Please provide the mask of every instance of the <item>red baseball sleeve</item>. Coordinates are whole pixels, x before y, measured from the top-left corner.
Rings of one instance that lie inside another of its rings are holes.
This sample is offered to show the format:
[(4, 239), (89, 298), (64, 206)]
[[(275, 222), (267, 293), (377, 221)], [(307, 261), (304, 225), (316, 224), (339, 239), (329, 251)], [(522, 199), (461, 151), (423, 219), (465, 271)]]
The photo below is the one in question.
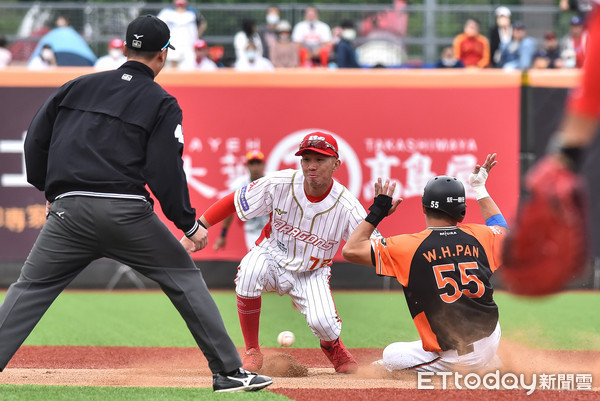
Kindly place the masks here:
[(204, 212), (203, 216), (210, 225), (212, 226), (223, 220), (230, 215), (236, 212), (234, 201), (235, 192), (232, 193), (224, 197), (213, 204)]
[(585, 59), (581, 81), (579, 87), (571, 92), (568, 103), (568, 110), (573, 113), (595, 118), (600, 118), (600, 74), (597, 72), (600, 71), (600, 5), (596, 5), (593, 10), (589, 15), (586, 22), (587, 28), (587, 38)]

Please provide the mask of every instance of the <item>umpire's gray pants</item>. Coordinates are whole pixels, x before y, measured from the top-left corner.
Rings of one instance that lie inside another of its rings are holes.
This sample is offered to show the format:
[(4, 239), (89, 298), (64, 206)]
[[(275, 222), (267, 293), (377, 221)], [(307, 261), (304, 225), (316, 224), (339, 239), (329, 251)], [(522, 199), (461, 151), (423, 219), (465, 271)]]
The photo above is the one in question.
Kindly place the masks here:
[(152, 210), (151, 204), (138, 200), (128, 200), (77, 196), (63, 198), (53, 202), (50, 213), (21, 271), (19, 279), (9, 287), (6, 297), (0, 308), (0, 371), (4, 368), (58, 295), (89, 264), (100, 257), (107, 257), (127, 265), (158, 283), (184, 319), (194, 338), (206, 357), (212, 372), (228, 372), (239, 368), (242, 364), (238, 353), (226, 330), (218, 309), (208, 290), (201, 273), (183, 247)]

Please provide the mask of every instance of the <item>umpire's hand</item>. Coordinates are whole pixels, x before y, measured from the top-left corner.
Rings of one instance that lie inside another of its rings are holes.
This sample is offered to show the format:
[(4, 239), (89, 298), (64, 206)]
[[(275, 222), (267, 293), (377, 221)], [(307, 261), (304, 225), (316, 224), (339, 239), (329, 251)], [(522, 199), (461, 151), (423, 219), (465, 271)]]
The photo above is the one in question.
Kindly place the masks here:
[(180, 241), (188, 253), (196, 252), (202, 249), (207, 246), (208, 240), (208, 231), (204, 227), (200, 226), (194, 235), (190, 238), (184, 236)]

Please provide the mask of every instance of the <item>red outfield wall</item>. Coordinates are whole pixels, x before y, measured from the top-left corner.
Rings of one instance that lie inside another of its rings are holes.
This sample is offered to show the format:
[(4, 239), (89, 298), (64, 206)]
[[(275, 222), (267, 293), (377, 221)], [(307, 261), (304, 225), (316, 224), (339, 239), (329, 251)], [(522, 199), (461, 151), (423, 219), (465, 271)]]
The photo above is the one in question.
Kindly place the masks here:
[[(447, 174), (466, 180), (475, 163), (482, 160), (487, 153), (498, 152), (500, 163), (489, 182), (489, 189), (507, 217), (514, 215), (518, 199), (519, 179), (520, 74), (497, 71), (434, 71), (430, 70), (368, 71), (306, 71), (302, 70), (267, 73), (238, 73), (231, 71), (208, 73), (162, 72), (156, 80), (178, 99), (184, 115), (183, 125), (186, 148), (184, 155), (192, 201), (199, 214), (221, 196), (229, 192), (229, 183), (246, 170), (243, 164), (245, 152), (258, 147), (267, 155), (267, 171), (299, 167), (298, 158), (293, 155), (301, 138), (312, 129), (334, 133), (339, 142), (342, 167), (335, 175), (367, 207), (371, 203), (373, 182), (378, 177), (391, 177), (398, 182), (398, 195), (406, 199), (399, 211), (380, 226), (384, 234), (422, 230), (424, 222), (419, 205), (424, 183), (434, 175)], [(21, 260), (25, 258), (43, 222), (43, 195), (25, 182), (22, 149), (23, 136), (34, 113), (55, 87), (90, 70), (74, 69), (34, 73), (17, 69), (0, 72), (0, 117), (3, 127), (0, 133), (0, 261)], [(220, 227), (211, 230), (211, 240), (208, 248), (196, 254), (197, 259), (239, 260), (244, 254), (241, 224), (233, 224), (226, 250), (215, 253), (211, 247)], [(468, 221), (481, 222), (475, 198), (468, 192)]]

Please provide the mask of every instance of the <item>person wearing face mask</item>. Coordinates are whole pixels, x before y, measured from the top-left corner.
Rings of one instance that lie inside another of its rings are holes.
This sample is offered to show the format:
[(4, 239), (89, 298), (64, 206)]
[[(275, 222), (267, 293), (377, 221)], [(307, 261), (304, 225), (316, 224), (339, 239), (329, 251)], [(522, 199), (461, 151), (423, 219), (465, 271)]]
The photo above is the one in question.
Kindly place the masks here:
[(277, 42), (278, 36), (277, 26), (280, 21), (280, 11), (278, 7), (274, 6), (270, 6), (267, 11), (265, 19), (266, 24), (260, 25), (258, 28), (258, 33), (262, 43), (263, 51), (263, 55), (268, 58), (270, 58), (270, 50), (275, 44)]
[(96, 62), (94, 66), (95, 70), (103, 71), (116, 69), (122, 65), (127, 59), (123, 52), (124, 43), (120, 38), (115, 38), (109, 42), (108, 49), (108, 54), (99, 58)]
[(256, 55), (262, 57), (263, 55), (263, 48), (261, 39), (257, 31), (257, 27), (256, 22), (252, 19), (243, 19), (242, 24), (241, 31), (237, 32), (234, 37), (234, 46), (236, 57), (236, 62), (238, 61), (242, 62), (246, 60), (246, 52), (249, 44), (253, 44)]
[(256, 47), (253, 43), (249, 43), (244, 54), (243, 58), (236, 60), (234, 67), (237, 71), (270, 71), (274, 70), (273, 64), (267, 59), (259, 54)]
[(291, 41), (291, 24), (286, 20), (282, 20), (277, 25), (278, 36), (277, 41), (270, 49), (270, 60), (275, 68), (294, 68), (299, 66), (299, 44)]
[(52, 48), (49, 44), (44, 44), (38, 56), (32, 58), (28, 64), (28, 68), (32, 70), (40, 70), (52, 68), (57, 66), (55, 54)]
[(499, 65), (501, 54), (501, 48), (508, 44), (512, 39), (511, 12), (506, 6), (501, 6), (495, 9), (496, 24), (491, 28), (489, 38), (492, 67), (499, 67)]
[(335, 59), (338, 68), (361, 68), (357, 61), (356, 51), (354, 47), (353, 43), (356, 38), (356, 31), (352, 22), (353, 21), (346, 20), (341, 23), (341, 29), (340, 40), (335, 46)]
[[(45, 33), (37, 43), (29, 59), (31, 68), (46, 68), (49, 66), (72, 66), (93, 67), (97, 59), (96, 56), (82, 36), (71, 26), (68, 17), (59, 14), (55, 21), (55, 28)], [(52, 51), (46, 50), (43, 58), (40, 54), (44, 45), (48, 45), (52, 47)], [(42, 58), (45, 63), (39, 63)]]
[(452, 47), (448, 46), (443, 49), (440, 58), (436, 64), (434, 68), (463, 68), (464, 66), (461, 60), (456, 59)]

